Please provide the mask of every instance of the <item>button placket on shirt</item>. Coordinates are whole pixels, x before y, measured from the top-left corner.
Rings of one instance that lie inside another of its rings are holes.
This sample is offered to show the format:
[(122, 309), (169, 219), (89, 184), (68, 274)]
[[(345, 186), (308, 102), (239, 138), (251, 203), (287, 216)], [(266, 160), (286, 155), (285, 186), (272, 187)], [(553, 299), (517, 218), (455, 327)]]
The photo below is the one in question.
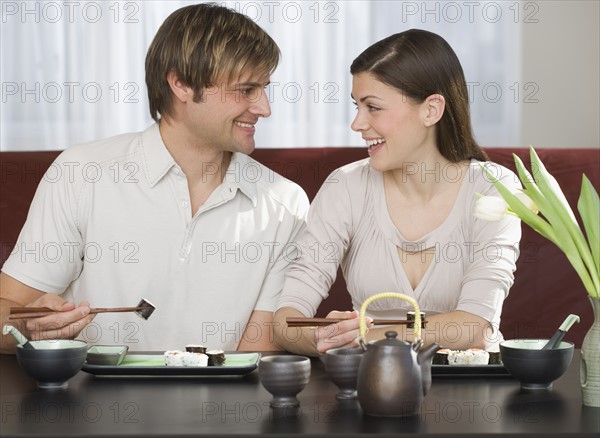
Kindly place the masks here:
[[(213, 200), (210, 204), (203, 205), (196, 213), (194, 217), (189, 217), (189, 209), (186, 218), (186, 229), (182, 245), (180, 249), (180, 261), (183, 263), (187, 261), (192, 248), (193, 236), (195, 226), (201, 215), (207, 211), (217, 207), (233, 199), (236, 194), (237, 189), (225, 182), (226, 186), (221, 186), (216, 189), (220, 192)], [(189, 192), (187, 186), (187, 180), (181, 171), (179, 171), (186, 183), (185, 186), (185, 193), (188, 200), (189, 198)]]
[(183, 240), (180, 247), (179, 258), (182, 263), (187, 260), (191, 251), (194, 222), (191, 216), (189, 190), (186, 177), (182, 170), (177, 166), (173, 166), (173, 172), (176, 177), (175, 180), (175, 193), (177, 201), (182, 211), (186, 227), (184, 234)]

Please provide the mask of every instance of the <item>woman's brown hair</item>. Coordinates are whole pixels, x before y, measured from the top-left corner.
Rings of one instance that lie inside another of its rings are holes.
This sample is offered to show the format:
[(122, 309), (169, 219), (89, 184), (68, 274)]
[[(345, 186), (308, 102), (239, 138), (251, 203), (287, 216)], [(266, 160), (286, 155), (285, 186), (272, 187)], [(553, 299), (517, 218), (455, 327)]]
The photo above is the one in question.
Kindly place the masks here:
[(388, 37), (374, 44), (361, 53), (353, 62), (350, 69), (352, 75), (365, 72), (370, 73), (381, 82), (396, 88), (406, 96), (419, 103), (433, 94), (442, 94), (446, 102), (444, 114), (437, 124), (437, 145), (441, 154), (452, 163), (474, 158), (481, 161), (489, 160), (487, 155), (474, 139), (471, 125), (467, 85), (461, 65), (454, 51), (444, 39), (435, 33), (416, 29), (412, 29)]

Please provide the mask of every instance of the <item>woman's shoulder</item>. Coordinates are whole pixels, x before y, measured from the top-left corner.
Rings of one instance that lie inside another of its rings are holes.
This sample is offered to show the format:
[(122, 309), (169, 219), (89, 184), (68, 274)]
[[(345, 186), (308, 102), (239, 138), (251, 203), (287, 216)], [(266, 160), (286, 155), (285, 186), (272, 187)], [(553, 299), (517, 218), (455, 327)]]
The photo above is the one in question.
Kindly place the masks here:
[(338, 175), (343, 177), (352, 179), (359, 178), (366, 176), (370, 173), (371, 169), (370, 164), (370, 158), (366, 158), (361, 160), (349, 163), (338, 168), (331, 173), (330, 176)]
[(340, 167), (331, 172), (322, 184), (313, 202), (330, 206), (333, 204), (344, 205), (351, 205), (351, 209), (360, 208), (363, 203), (365, 198), (369, 196), (370, 188), (371, 175), (373, 171), (370, 166), (369, 159), (364, 159), (359, 161), (353, 162)]
[(522, 188), (518, 176), (510, 169), (497, 163), (489, 161), (484, 162), (475, 160), (471, 160), (468, 177), (473, 189), (478, 191), (483, 194), (493, 188), (493, 178), (497, 179), (510, 189)]
[(372, 171), (370, 165), (369, 158), (357, 161), (341, 166), (330, 173), (323, 183), (322, 188), (329, 187), (333, 189), (339, 188), (340, 189), (356, 188), (358, 186), (364, 186)]

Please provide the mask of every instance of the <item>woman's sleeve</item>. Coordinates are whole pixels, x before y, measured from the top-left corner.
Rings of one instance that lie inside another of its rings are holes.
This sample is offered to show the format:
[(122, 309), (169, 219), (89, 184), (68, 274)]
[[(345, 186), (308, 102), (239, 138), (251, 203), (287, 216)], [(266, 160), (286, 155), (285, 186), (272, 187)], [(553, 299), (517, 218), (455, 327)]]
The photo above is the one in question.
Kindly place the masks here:
[(320, 303), (328, 296), (329, 289), (335, 280), (339, 266), (345, 254), (350, 242), (352, 226), (352, 200), (349, 193), (348, 182), (345, 174), (338, 169), (329, 176), (322, 186), (311, 204), (308, 215), (307, 226), (299, 241), (298, 257), (290, 267), (286, 275), (283, 291), (278, 304), (278, 308), (291, 307), (310, 317), (314, 316)]
[[(473, 217), (475, 206), (476, 196), (467, 201), (467, 209), (470, 213), (471, 242), (467, 242), (469, 261), (464, 277), (457, 309), (469, 312), (480, 316), (490, 322), (496, 330), (500, 322), (500, 315), (503, 303), (514, 281), (514, 273), (516, 269), (516, 262), (519, 255), (519, 244), (521, 237), (521, 224), (519, 218), (509, 215), (499, 221), (487, 221)], [(508, 169), (497, 165), (493, 165), (499, 170), (497, 174), (502, 183), (512, 191), (519, 190), (521, 186), (515, 174)], [(496, 189), (484, 176), (477, 187), (477, 192), (487, 196), (500, 196)]]

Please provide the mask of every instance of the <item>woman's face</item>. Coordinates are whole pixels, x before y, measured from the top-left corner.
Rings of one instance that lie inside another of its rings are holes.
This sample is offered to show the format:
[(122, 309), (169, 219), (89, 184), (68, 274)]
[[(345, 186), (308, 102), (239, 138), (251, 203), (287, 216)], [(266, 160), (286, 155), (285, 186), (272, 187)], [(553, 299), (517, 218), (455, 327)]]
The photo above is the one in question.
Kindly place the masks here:
[(421, 163), (433, 153), (437, 153), (435, 141), (435, 130), (433, 126), (426, 126), (428, 111), (427, 102), (417, 103), (405, 96), (397, 89), (378, 80), (369, 73), (360, 73), (353, 76), (352, 95), (357, 107), (357, 114), (351, 126), (353, 130), (360, 133), (367, 144), (372, 166), (375, 170), (383, 171), (399, 169), (412, 163)]

